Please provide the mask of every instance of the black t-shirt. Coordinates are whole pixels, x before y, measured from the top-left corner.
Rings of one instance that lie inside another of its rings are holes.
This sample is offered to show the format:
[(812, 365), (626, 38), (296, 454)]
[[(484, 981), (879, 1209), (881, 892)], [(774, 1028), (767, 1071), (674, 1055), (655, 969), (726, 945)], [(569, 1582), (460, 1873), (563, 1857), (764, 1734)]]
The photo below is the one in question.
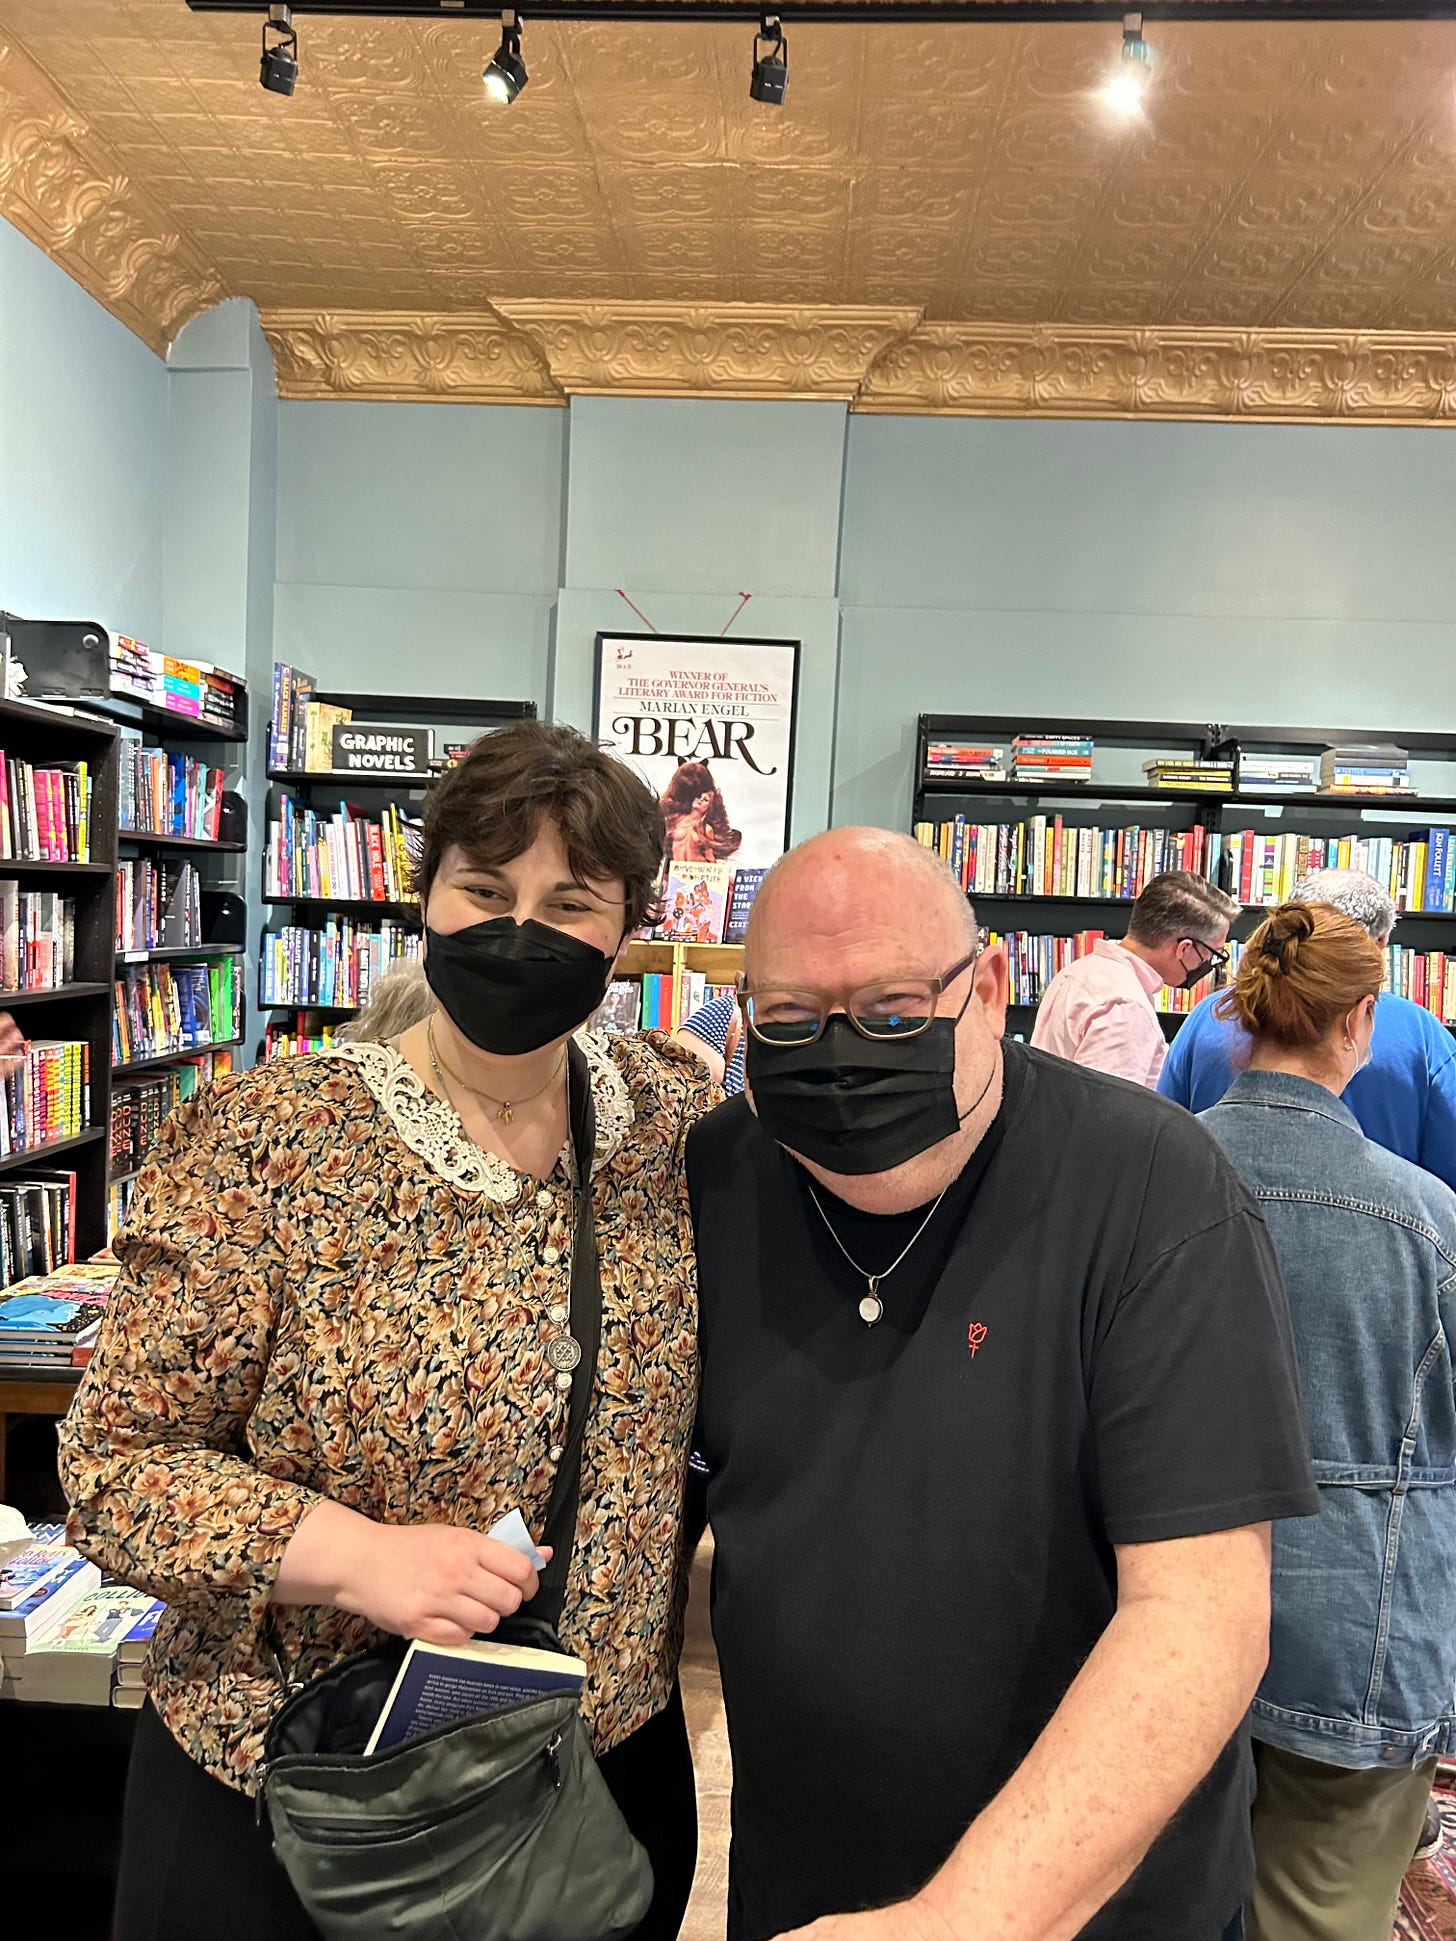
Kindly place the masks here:
[[(741, 1098), (714, 1111), (690, 1135), (687, 1164), (698, 1238), (703, 1386), (698, 1441), (712, 1473), (713, 1613), (734, 1762), (732, 1889), (745, 1941), (765, 1941), (825, 1914), (889, 1903), (917, 1892), (1025, 1756), (1116, 1610), (1115, 1545), (1191, 1536), (1317, 1510), (1279, 1273), (1260, 1215), (1213, 1141), (1188, 1115), (1141, 1089), (1008, 1043), (1005, 1100), (989, 1133), (909, 1256), (882, 1286), (883, 1319), (868, 1329), (857, 1311), (866, 1283), (845, 1261), (807, 1195), (807, 1175), (761, 1129)], [(1242, 1902), (1251, 1875), (1249, 1751), (1242, 1731), (1118, 1896), (1082, 1932), (1098, 1941), (1216, 1941)], [(920, 1217), (859, 1215), (819, 1189), (826, 1213), (854, 1259), (875, 1273), (892, 1261)]]

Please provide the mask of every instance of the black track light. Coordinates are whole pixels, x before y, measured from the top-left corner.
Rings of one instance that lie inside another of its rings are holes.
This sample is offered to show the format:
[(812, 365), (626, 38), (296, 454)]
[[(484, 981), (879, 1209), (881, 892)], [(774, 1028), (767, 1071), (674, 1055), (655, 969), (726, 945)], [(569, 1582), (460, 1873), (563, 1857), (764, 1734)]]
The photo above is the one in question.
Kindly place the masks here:
[(269, 6), (268, 15), (263, 24), (260, 81), (263, 89), (289, 97), (294, 94), (298, 76), (297, 37), (293, 28), (290, 6), (275, 1)]
[(788, 79), (788, 50), (780, 16), (765, 13), (762, 18), (759, 32), (755, 36), (750, 91), (752, 100), (773, 105), (783, 105)]
[(483, 71), (482, 78), (485, 91), (490, 99), (502, 105), (511, 105), (528, 83), (528, 73), (521, 55), (521, 24), (519, 14), (513, 10), (502, 13), (502, 34), (500, 46)]

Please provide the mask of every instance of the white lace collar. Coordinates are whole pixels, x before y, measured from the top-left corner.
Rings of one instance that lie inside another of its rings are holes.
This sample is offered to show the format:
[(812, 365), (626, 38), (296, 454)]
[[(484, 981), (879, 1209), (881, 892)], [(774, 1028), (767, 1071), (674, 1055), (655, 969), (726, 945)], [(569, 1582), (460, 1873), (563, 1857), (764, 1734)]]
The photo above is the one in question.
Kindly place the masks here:
[[(497, 1156), (482, 1149), (469, 1138), (454, 1108), (431, 1092), (409, 1062), (393, 1047), (374, 1043), (344, 1042), (332, 1046), (319, 1055), (349, 1060), (389, 1116), (404, 1143), (451, 1185), (503, 1204), (513, 1203), (530, 1182)], [(577, 1040), (589, 1060), (596, 1125), (593, 1173), (601, 1172), (626, 1142), (635, 1113), (629, 1091), (606, 1046), (594, 1036), (580, 1033)]]

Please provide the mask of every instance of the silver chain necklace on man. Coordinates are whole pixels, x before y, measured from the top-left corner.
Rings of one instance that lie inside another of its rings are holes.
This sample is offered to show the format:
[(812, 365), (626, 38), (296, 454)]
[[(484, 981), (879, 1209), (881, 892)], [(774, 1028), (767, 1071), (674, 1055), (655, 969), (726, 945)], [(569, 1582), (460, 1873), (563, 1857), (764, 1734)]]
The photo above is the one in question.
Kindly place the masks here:
[[(831, 1238), (847, 1262), (867, 1282), (867, 1291), (858, 1304), (858, 1312), (867, 1328), (874, 1327), (883, 1316), (884, 1307), (879, 1295), (880, 1285), (900, 1266), (926, 1230), (954, 1181), (949, 1181), (930, 1207), (917, 1229), (895, 1260), (877, 1274), (865, 1269), (851, 1255), (831, 1223), (811, 1180), (805, 1175), (809, 1194)], [(961, 1116), (961, 1124), (981, 1105), (997, 1074), (1001, 1062), (999, 1057), (993, 1057), (991, 1070), (975, 1101)]]
[(867, 1281), (867, 1292), (858, 1303), (858, 1311), (866, 1327), (873, 1327), (882, 1317), (884, 1309), (878, 1291), (881, 1285), (902, 1263), (926, 1229), (949, 1189), (949, 1182), (936, 1198), (910, 1240), (891, 1264), (876, 1274), (864, 1269), (850, 1254), (829, 1220), (810, 1179), (807, 1183), (810, 1196), (829, 1234), (850, 1266)]

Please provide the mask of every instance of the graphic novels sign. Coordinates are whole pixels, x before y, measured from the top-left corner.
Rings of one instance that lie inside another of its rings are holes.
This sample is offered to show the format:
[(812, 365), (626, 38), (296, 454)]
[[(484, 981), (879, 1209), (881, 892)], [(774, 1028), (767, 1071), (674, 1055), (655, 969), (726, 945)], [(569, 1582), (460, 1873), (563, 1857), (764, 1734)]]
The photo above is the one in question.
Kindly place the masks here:
[(595, 735), (643, 776), (664, 805), (670, 861), (728, 864), (736, 870), (772, 865), (788, 845), (798, 654), (798, 642), (601, 634), (597, 639)]

